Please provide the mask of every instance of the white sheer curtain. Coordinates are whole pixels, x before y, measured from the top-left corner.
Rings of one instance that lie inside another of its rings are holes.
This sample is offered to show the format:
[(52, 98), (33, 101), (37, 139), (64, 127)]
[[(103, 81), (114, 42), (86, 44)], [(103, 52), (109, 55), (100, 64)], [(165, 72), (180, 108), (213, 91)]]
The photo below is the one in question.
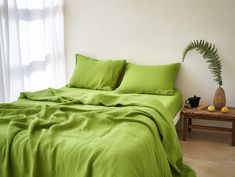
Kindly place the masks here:
[(15, 100), (19, 95), (20, 92), (26, 90), (33, 91), (50, 87), (59, 87), (64, 85), (66, 77), (65, 72), (64, 41), (63, 12), (62, 8), (63, 0), (0, 0), (0, 102), (6, 102)]

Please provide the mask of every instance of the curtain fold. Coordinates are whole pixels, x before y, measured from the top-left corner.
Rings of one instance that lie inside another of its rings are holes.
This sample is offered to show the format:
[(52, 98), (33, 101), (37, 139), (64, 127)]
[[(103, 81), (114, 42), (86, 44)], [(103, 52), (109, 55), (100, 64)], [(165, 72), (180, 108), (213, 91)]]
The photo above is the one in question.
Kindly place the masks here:
[(0, 42), (1, 46), (0, 55), (0, 102), (8, 102), (16, 99), (21, 91), (33, 91), (50, 87), (59, 87), (64, 85), (66, 81), (65, 69), (64, 42), (63, 9), (62, 11), (63, 1), (61, 0), (0, 0)]

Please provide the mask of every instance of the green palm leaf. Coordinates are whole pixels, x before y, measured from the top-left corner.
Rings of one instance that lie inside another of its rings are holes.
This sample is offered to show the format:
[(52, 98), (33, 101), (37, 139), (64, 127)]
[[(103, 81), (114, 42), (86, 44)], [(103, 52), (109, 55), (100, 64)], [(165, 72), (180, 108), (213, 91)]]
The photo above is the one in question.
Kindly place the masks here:
[(219, 55), (216, 48), (214, 44), (208, 43), (207, 41), (203, 40), (194, 40), (193, 42), (192, 40), (184, 50), (183, 53), (182, 61), (184, 62), (184, 60), (188, 52), (195, 49), (197, 51), (201, 54), (202, 54), (204, 59), (206, 59), (207, 64), (208, 62), (208, 67), (213, 75), (215, 81), (221, 86), (222, 84), (222, 75), (221, 77), (222, 71), (221, 72), (222, 67), (222, 63), (220, 59)]

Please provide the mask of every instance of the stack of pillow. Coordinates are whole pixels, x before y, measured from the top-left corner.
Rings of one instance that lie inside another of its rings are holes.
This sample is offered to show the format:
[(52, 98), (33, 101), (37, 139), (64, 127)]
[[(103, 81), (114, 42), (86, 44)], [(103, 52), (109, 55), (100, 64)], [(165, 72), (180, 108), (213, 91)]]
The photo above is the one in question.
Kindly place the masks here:
[(105, 60), (107, 61), (93, 59), (82, 55), (76, 54), (76, 64), (74, 72), (69, 83), (69, 87), (73, 87), (86, 88), (100, 90), (106, 90), (108, 91), (116, 89), (117, 93), (139, 93), (150, 94), (169, 95), (173, 95), (175, 91), (174, 86), (175, 81), (177, 77), (180, 67), (180, 63), (175, 63), (166, 65), (150, 66), (139, 65), (128, 63), (124, 60)]

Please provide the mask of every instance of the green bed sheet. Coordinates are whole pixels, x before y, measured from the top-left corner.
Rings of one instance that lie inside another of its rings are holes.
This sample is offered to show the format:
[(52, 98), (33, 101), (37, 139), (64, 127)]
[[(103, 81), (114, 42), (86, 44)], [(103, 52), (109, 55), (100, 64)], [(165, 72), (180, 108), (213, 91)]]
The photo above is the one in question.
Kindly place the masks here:
[[(172, 115), (172, 120), (180, 110), (182, 107), (182, 95), (180, 91), (181, 90), (175, 89), (175, 91), (174, 95), (152, 95), (150, 94), (148, 95), (152, 97), (152, 99), (156, 99), (160, 101), (166, 109), (168, 109)], [(116, 90), (111, 91), (95, 90), (88, 89), (82, 88), (72, 88), (66, 87), (62, 89), (64, 89), (69, 92), (74, 93), (78, 92), (83, 93), (102, 93), (117, 94)], [(128, 94), (127, 92), (126, 96), (130, 95), (134, 95), (132, 94)], [(136, 94), (139, 95), (143, 95), (141, 94)], [(148, 94), (143, 94), (146, 95)]]
[(180, 91), (178, 90), (176, 90), (174, 94), (175, 95), (159, 95), (153, 96), (157, 99), (163, 104), (165, 108), (169, 110), (172, 115), (172, 118), (174, 118), (178, 112), (179, 112), (182, 107), (183, 103), (182, 105), (182, 95)]
[(3, 177), (172, 177), (194, 177), (196, 176), (192, 169), (183, 163), (181, 150), (172, 120), (172, 115), (160, 102), (149, 95), (127, 94), (117, 94), (113, 92), (100, 92), (82, 89), (66, 88), (58, 89), (48, 89), (36, 92), (28, 92), (22, 93), (19, 100), (15, 102), (6, 104), (0, 104), (0, 176)]

